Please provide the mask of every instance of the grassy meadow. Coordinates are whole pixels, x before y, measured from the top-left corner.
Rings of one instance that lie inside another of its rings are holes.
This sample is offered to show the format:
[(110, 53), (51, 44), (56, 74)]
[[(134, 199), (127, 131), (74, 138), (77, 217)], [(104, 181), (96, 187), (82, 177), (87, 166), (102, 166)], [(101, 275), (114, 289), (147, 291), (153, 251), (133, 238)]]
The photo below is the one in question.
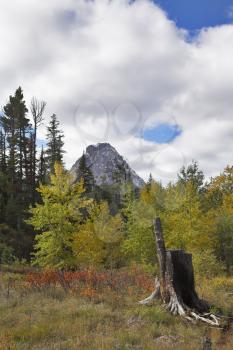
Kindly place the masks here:
[(197, 278), (197, 288), (199, 295), (210, 302), (213, 306), (213, 311), (217, 314), (221, 312), (223, 316), (221, 328), (213, 328), (201, 323), (191, 323), (181, 318), (170, 315), (157, 300), (152, 306), (141, 306), (137, 302), (149, 295), (153, 287), (154, 278), (152, 274), (135, 265), (128, 269), (123, 269), (115, 271), (96, 271), (92, 269), (65, 273), (61, 276), (55, 270), (39, 271), (24, 271), (4, 268), (1, 273), (0, 280), (0, 350), (89, 350), (102, 349), (106, 350), (115, 349), (123, 350), (134, 349), (175, 349), (179, 350), (186, 349), (193, 350), (204, 349), (204, 343), (207, 338), (211, 339), (212, 349), (233, 350), (233, 325), (231, 321), (233, 306), (233, 278), (227, 277), (221, 277), (209, 279)]

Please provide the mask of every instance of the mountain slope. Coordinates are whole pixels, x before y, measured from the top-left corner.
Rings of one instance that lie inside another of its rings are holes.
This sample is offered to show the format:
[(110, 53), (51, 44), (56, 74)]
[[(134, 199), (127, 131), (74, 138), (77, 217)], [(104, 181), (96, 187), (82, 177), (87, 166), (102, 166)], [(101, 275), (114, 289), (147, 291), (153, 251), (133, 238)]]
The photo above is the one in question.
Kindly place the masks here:
[[(87, 147), (85, 153), (86, 165), (91, 171), (94, 177), (95, 183), (98, 187), (104, 184), (111, 185), (117, 183), (122, 183), (131, 182), (135, 188), (139, 188), (143, 186), (144, 182), (128, 164), (123, 158), (116, 150), (115, 148), (108, 143), (100, 143), (96, 145), (91, 145)], [(78, 159), (71, 169), (71, 173), (77, 178), (78, 176), (78, 170), (80, 162), (80, 159)]]

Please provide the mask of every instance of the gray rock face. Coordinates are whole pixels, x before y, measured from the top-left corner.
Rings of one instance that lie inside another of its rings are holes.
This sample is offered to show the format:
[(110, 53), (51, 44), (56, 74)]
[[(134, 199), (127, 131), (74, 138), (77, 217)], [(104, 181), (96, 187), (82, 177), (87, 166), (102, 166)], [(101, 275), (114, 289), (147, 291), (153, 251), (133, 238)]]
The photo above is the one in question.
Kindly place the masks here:
[[(144, 182), (128, 164), (118, 152), (108, 143), (100, 143), (96, 145), (91, 145), (86, 148), (85, 156), (86, 160), (86, 164), (92, 172), (96, 185), (100, 186), (104, 184), (109, 185), (116, 183), (121, 183), (132, 182), (133, 186), (139, 188), (143, 186)], [(80, 159), (71, 167), (71, 173), (77, 178)]]

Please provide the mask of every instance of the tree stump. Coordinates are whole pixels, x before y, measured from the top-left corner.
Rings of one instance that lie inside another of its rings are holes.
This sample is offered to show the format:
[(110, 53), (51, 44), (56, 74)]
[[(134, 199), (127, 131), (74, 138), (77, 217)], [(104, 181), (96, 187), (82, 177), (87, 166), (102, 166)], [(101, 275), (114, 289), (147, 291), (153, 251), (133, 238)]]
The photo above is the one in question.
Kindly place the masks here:
[(192, 255), (182, 250), (167, 250), (165, 246), (160, 218), (156, 218), (154, 222), (154, 227), (160, 273), (160, 279), (156, 278), (154, 291), (149, 297), (139, 302), (142, 304), (148, 304), (154, 299), (161, 298), (167, 309), (173, 314), (183, 316), (190, 321), (195, 319), (204, 321), (212, 325), (219, 325), (217, 317), (209, 313), (210, 307), (206, 301), (200, 300), (195, 290), (194, 271), (192, 261)]

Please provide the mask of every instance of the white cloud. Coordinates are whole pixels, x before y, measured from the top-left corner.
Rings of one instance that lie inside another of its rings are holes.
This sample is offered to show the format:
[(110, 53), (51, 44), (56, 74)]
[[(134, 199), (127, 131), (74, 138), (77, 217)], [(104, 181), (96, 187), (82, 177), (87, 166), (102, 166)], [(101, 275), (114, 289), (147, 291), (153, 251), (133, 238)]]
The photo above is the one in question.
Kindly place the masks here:
[[(208, 177), (221, 171), (228, 163), (232, 163), (233, 113), (233, 25), (203, 29), (195, 40), (191, 43), (186, 40), (188, 33), (179, 29), (168, 19), (163, 11), (148, 0), (138, 0), (131, 5), (125, 0), (108, 1), (67, 0), (63, 1), (48, 0), (12, 0), (11, 2), (1, 1), (0, 24), (0, 58), (0, 98), (2, 105), (20, 84), (23, 88), (28, 101), (34, 95), (47, 101), (47, 117), (55, 111), (60, 119), (66, 135), (66, 156), (67, 166), (71, 166), (88, 144), (105, 141), (111, 142), (129, 161), (140, 175), (146, 178), (150, 172), (165, 182), (174, 178), (180, 167), (193, 159), (197, 159)], [(149, 127), (161, 122), (174, 123), (174, 119), (182, 127), (183, 133), (169, 145), (156, 145), (139, 137), (145, 127)], [(40, 137), (44, 137), (45, 131), (40, 130)]]

